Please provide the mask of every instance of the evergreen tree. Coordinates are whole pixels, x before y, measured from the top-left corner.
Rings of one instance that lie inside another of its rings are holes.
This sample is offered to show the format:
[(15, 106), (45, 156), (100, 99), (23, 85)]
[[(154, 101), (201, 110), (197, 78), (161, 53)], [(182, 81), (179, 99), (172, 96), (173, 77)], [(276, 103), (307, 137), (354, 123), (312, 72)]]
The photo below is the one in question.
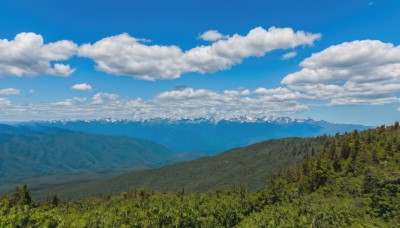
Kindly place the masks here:
[(57, 194), (53, 195), (51, 202), (54, 207), (58, 207), (60, 199), (59, 198)]
[(32, 202), (31, 196), (30, 195), (29, 190), (26, 184), (23, 187), (21, 199), (21, 203), (24, 205), (30, 205)]

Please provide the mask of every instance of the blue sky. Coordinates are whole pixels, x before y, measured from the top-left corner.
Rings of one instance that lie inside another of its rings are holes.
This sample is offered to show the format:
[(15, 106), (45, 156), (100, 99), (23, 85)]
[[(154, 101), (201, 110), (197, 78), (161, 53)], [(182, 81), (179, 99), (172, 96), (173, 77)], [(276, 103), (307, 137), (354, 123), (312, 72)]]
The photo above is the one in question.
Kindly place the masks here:
[(36, 119), (86, 119), (103, 117), (134, 118), (167, 117), (172, 118), (214, 116), (220, 118), (228, 118), (244, 115), (253, 117), (274, 116), (308, 117), (342, 123), (358, 123), (370, 125), (389, 124), (400, 119), (400, 56), (399, 40), (400, 2), (395, 0), (315, 1), (163, 1), (88, 1), (15, 0), (0, 2), (0, 69), (0, 120), (5, 121), (15, 121)]

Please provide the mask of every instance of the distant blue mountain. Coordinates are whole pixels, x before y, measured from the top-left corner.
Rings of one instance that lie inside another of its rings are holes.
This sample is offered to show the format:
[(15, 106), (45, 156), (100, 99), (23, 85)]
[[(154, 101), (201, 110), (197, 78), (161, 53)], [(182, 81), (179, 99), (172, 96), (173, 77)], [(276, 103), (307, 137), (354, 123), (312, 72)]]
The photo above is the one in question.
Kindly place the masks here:
[(49, 127), (37, 126), (18, 126), (0, 125), (0, 186), (11, 181), (17, 181), (21, 179), (28, 178), (59, 174), (61, 175), (92, 172), (119, 172), (158, 167), (172, 162), (179, 161), (176, 153), (157, 143), (152, 141), (141, 139), (135, 139), (131, 137), (93, 134)]
[(0, 133), (20, 134), (24, 134), (37, 132), (37, 130), (35, 130), (35, 127), (27, 126), (20, 126), (18, 125), (16, 126), (4, 124), (0, 124)]
[(106, 119), (87, 121), (65, 121), (43, 122), (29, 123), (33, 126), (37, 127), (54, 127), (77, 131), (102, 134), (135, 137), (155, 141), (177, 152), (191, 154), (190, 157), (206, 156), (213, 155), (231, 148), (250, 145), (250, 144), (270, 139), (290, 137), (309, 137), (326, 134), (333, 135), (338, 132), (342, 133), (352, 131), (355, 129), (360, 130), (369, 128), (365, 126), (346, 124), (335, 124), (324, 121), (315, 121), (311, 119), (291, 119), (287, 117), (283, 117), (275, 119), (251, 119), (244, 117), (240, 119), (216, 121), (212, 119), (190, 119), (178, 120), (158, 119), (142, 121), (137, 121)]
[[(141, 121), (117, 120), (107, 119), (88, 121), (63, 121), (22, 123), (14, 125), (0, 124), (0, 188), (8, 188), (5, 184), (11, 185), (33, 178), (29, 183), (38, 186), (46, 182), (49, 176), (58, 175), (76, 175), (80, 173), (114, 173), (158, 167), (181, 161), (193, 159), (204, 156), (211, 156), (236, 147), (242, 147), (269, 139), (292, 137), (308, 137), (327, 134), (332, 136), (338, 132), (349, 132), (355, 129), (360, 130), (368, 128), (360, 125), (334, 124), (323, 121), (304, 120), (285, 118), (266, 120), (243, 118), (244, 119), (226, 120), (199, 119), (191, 120), (164, 120), (160, 119)], [(68, 180), (56, 180), (61, 183)], [(76, 177), (70, 176), (71, 181)]]

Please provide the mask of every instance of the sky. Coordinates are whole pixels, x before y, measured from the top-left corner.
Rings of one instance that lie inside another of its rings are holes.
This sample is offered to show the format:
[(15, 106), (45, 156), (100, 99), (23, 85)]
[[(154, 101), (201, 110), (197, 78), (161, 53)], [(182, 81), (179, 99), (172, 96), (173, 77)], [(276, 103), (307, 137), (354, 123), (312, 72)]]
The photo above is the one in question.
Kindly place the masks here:
[(151, 118), (188, 118), (209, 117), (224, 119), (246, 116), (252, 118), (275, 116), (288, 116), (294, 118), (310, 118), (338, 123), (350, 123), (370, 125), (390, 124), (400, 119), (400, 2), (396, 0), (310, 1), (281, 0), (213, 1), (177, 1), (71, 0), (6, 0), (0, 2), (0, 121), (54, 120), (63, 119), (91, 119), (107, 117), (141, 120)]

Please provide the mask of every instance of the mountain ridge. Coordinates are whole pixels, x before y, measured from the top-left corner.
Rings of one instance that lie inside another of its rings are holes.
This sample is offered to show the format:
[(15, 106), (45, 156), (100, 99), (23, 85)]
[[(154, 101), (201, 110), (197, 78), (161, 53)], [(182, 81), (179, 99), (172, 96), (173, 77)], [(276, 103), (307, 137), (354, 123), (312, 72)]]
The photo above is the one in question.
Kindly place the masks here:
[(327, 135), (314, 138), (295, 138), (275, 139), (229, 150), (212, 157), (204, 157), (193, 160), (173, 164), (154, 169), (134, 172), (130, 172), (109, 178), (105, 178), (84, 184), (71, 183), (51, 186), (45, 189), (34, 190), (33, 194), (41, 199), (56, 192), (61, 197), (72, 199), (77, 198), (94, 196), (98, 194), (118, 193), (133, 188), (142, 188), (160, 191), (177, 191), (184, 187), (186, 192), (202, 192), (216, 190), (222, 188), (231, 188), (237, 186), (245, 186), (249, 191), (254, 191), (266, 185), (269, 179), (271, 174), (287, 167), (301, 162), (306, 156), (317, 155), (322, 151), (322, 145), (330, 143), (331, 139)]
[[(75, 132), (63, 129), (51, 128), (46, 129), (42, 132), (34, 132), (20, 134), (0, 132), (0, 155), (2, 158), (0, 162), (0, 184), (21, 180), (28, 178), (59, 174), (65, 175), (70, 174), (90, 172), (103, 172), (107, 170), (129, 170), (142, 169), (161, 166), (176, 160), (177, 153), (166, 148), (158, 143), (143, 139), (136, 139), (124, 136), (109, 136), (79, 132)], [(5, 130), (9, 131), (16, 129), (11, 127)]]
[(118, 120), (118, 119), (107, 118), (98, 120), (69, 120), (37, 122), (26, 123), (30, 126), (41, 127), (39, 126), (63, 128), (69, 130), (110, 135), (120, 135), (146, 139), (158, 142), (172, 150), (182, 153), (190, 153), (195, 152), (200, 156), (211, 156), (223, 151), (237, 147), (244, 146), (270, 139), (292, 137), (311, 137), (325, 134), (330, 135), (336, 134), (337, 132), (342, 133), (356, 129), (361, 130), (369, 128), (368, 126), (345, 124), (333, 124), (326, 121), (315, 121), (311, 119), (293, 119), (286, 117), (272, 118), (268, 116), (268, 122), (262, 119), (251, 119), (251, 121), (244, 117), (243, 121), (229, 120), (214, 121), (214, 119), (182, 119), (178, 120), (164, 119), (157, 119), (141, 121), (136, 121), (125, 119)]
[[(226, 118), (224, 117), (217, 117), (213, 116), (207, 117), (183, 118), (145, 118), (147, 119), (140, 118), (119, 118), (107, 117), (91, 119), (71, 119), (49, 120), (41, 120), (23, 121), (18, 123), (24, 124), (39, 123), (58, 123), (81, 122), (88, 122), (86, 123), (95, 122), (118, 123), (140, 122), (151, 123), (194, 123), (211, 122), (215, 123), (224, 122), (252, 123), (291, 123), (322, 123), (341, 124), (339, 123), (333, 123), (328, 121), (322, 120), (317, 121), (309, 117), (305, 118), (292, 118), (285, 116), (276, 117), (272, 116), (252, 116), (242, 115), (244, 116)], [(351, 125), (360, 125), (358, 124), (348, 124)]]

